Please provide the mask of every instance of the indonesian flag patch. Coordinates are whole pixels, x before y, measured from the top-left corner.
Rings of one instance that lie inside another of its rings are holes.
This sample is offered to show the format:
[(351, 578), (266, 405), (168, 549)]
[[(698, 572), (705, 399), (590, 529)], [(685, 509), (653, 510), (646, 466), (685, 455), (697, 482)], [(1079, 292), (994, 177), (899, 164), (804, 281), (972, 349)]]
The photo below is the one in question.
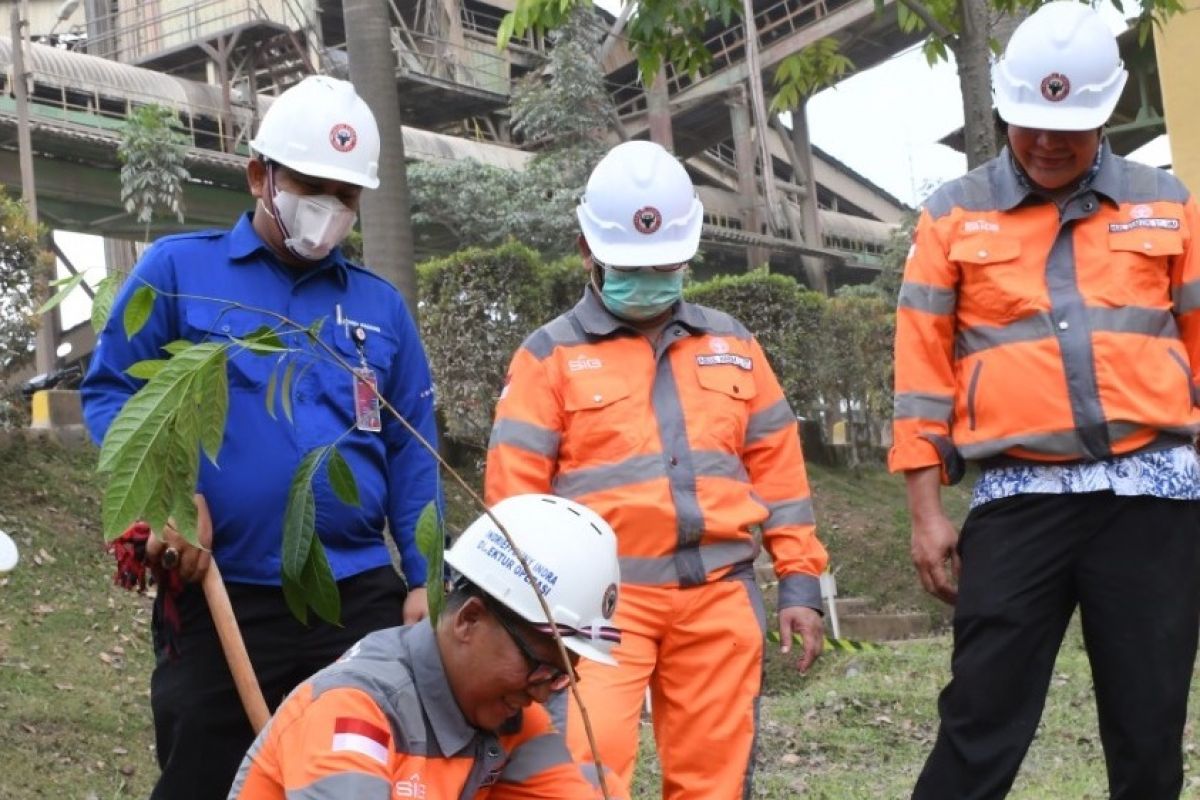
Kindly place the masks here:
[(331, 751), (347, 751), (360, 753), (384, 765), (388, 764), (388, 749), (391, 737), (389, 732), (367, 721), (355, 718), (337, 717), (335, 723)]

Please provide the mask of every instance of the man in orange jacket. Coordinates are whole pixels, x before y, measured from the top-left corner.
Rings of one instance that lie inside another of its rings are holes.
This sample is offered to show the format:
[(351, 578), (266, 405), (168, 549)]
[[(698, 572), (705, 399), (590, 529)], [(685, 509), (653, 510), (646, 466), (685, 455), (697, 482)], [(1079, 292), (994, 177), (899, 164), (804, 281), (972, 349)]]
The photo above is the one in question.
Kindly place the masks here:
[[(1000, 156), (932, 194), (922, 210), (904, 277), (897, 316), (895, 422), (891, 467), (906, 474), (912, 518), (912, 557), (925, 589), (955, 606), (953, 678), (940, 698), (941, 728), (913, 795), (920, 799), (982, 800), (1006, 795), (1035, 732), (1062, 637), (1077, 606), (1091, 666), (1113, 800), (1178, 798), (1182, 781), (1181, 740), (1200, 624), (1200, 470), (1191, 440), (1200, 424), (1200, 248), (1200, 210), (1186, 189), (1170, 175), (1114, 156), (1102, 133), (1126, 80), (1112, 33), (1088, 5), (1052, 1), (1019, 25), (992, 76), (998, 110), (1007, 127), (1008, 148)], [(981, 473), (961, 536), (942, 511), (938, 486), (961, 479), (964, 458), (981, 464)]]
[[(601, 797), (593, 768), (576, 766), (541, 702), (566, 686), (581, 657), (607, 665), (615, 664), (610, 652), (621, 634), (612, 621), (620, 581), (614, 532), (598, 515), (577, 503), (544, 495), (523, 495), (507, 499), (491, 509), (528, 562), (570, 656), (564, 663), (525, 571), (493, 520), (485, 514), (469, 527), (446, 554), (446, 562), (460, 574), (435, 627), (425, 622), (376, 632), (360, 640), (340, 660), (303, 683), (285, 700), (245, 757), (228, 800), (392, 800), (398, 798), (485, 800), (590, 800)], [(614, 775), (605, 776), (612, 800), (628, 800)]]
[[(578, 210), (581, 253), (592, 280), (577, 306), (532, 334), (514, 356), (492, 430), (485, 481), (488, 503), (521, 492), (551, 492), (583, 503), (604, 516), (617, 533), (623, 583), (617, 621), (625, 637), (615, 651), (618, 669), (581, 667), (583, 697), (591, 712), (601, 756), (627, 783), (631, 778), (638, 746), (638, 723), (648, 684), (666, 798), (729, 800), (746, 796), (750, 789), (766, 620), (752, 568), (761, 536), (779, 575), (779, 627), (785, 653), (795, 633), (805, 642), (798, 666), (805, 671), (821, 651), (823, 638), (818, 577), (826, 565), (826, 552), (817, 539), (796, 419), (758, 343), (740, 322), (721, 312), (681, 301), (684, 267), (697, 251), (704, 211), (684, 167), (661, 146), (636, 140), (615, 147), (594, 169)], [(569, 709), (568, 742), (578, 758), (589, 757), (575, 707)]]

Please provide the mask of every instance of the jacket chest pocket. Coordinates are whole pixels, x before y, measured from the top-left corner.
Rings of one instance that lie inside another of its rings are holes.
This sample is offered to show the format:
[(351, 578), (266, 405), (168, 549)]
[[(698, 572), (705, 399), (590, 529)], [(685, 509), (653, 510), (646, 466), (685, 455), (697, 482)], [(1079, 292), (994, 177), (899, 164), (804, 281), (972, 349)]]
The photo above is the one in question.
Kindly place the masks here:
[(564, 388), (563, 403), (567, 417), (565, 433), (561, 447), (564, 460), (571, 462), (618, 461), (635, 454), (639, 449), (645, 437), (644, 430), (652, 418), (645, 409), (638, 409), (632, 395), (632, 389), (627, 379), (618, 374), (571, 377)]
[(1178, 230), (1136, 228), (1126, 231), (1108, 233), (1109, 262), (1101, 285), (1105, 294), (1104, 299), (1114, 305), (1129, 305), (1151, 307), (1166, 307), (1170, 302), (1170, 258), (1183, 253), (1183, 237)]
[(980, 315), (1001, 320), (1009, 320), (1023, 316), (1037, 305), (1044, 292), (1044, 277), (1041, 270), (1032, 270), (1025, 268), (1020, 257), (1022, 250), (1020, 241), (1016, 238), (995, 234), (968, 236), (952, 243), (948, 256), (950, 261), (959, 265), (962, 277), (962, 286), (959, 296), (960, 305), (969, 306)]
[[(320, 336), (338, 355), (342, 362), (354, 370), (359, 370), (365, 365), (373, 374), (381, 394), (393, 369), (398, 346), (389, 336), (380, 332), (367, 332), (361, 353), (347, 328), (328, 321)], [(322, 348), (311, 369), (306, 370), (299, 388), (301, 392), (317, 394), (326, 399), (332, 407), (345, 410), (349, 419), (354, 420), (356, 377), (341, 364), (335, 362)], [(384, 420), (390, 416), (379, 404)], [(298, 375), (305, 366), (300, 363), (296, 369)]]
[(740, 452), (744, 443), (749, 414), (749, 401), (758, 394), (753, 372), (734, 365), (703, 366), (696, 366), (696, 378), (701, 390), (697, 399), (698, 404), (689, 426), (693, 440), (704, 449), (718, 449), (728, 452)]
[(184, 334), (190, 341), (231, 344), (228, 354), (228, 374), (230, 390), (235, 389), (252, 391), (265, 389), (272, 371), (280, 359), (280, 353), (256, 354), (239, 346), (233, 340), (246, 338), (263, 328), (275, 328), (279, 321), (262, 314), (233, 307), (204, 302), (197, 302), (188, 306), (184, 313), (187, 329)]

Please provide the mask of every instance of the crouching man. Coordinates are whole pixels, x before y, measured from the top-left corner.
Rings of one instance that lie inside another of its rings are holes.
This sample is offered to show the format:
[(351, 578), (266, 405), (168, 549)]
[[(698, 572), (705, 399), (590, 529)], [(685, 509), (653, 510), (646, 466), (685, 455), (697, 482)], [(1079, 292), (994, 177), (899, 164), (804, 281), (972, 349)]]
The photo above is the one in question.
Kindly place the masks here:
[[(378, 631), (363, 638), (336, 663), (312, 676), (285, 700), (248, 752), (229, 796), (230, 800), (298, 800), (422, 798), (485, 798), (489, 800), (593, 798), (600, 796), (593, 767), (588, 774), (572, 762), (564, 741), (541, 704), (566, 685), (580, 657), (615, 665), (609, 651), (621, 636), (612, 623), (620, 580), (615, 535), (599, 515), (572, 501), (544, 495), (520, 495), (506, 499), (492, 509), (525, 556), (569, 651), (569, 662), (563, 662), (537, 598), (512, 550), (488, 515), (475, 520), (445, 556), (459, 575), (435, 626), (423, 623)], [(607, 776), (611, 796), (626, 797)]]

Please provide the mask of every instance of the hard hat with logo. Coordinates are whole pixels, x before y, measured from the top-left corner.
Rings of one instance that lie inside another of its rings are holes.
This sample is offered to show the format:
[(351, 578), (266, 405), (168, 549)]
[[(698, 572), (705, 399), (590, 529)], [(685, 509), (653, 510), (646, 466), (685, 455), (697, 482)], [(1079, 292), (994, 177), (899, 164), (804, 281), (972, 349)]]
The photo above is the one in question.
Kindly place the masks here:
[[(509, 497), (491, 508), (526, 558), (549, 607), (566, 647), (579, 655), (609, 665), (616, 664), (609, 651), (620, 638), (620, 631), (612, 625), (620, 580), (615, 532), (599, 515), (576, 502), (548, 495), (528, 494)], [(506, 606), (537, 629), (549, 632), (548, 621), (520, 564), (494, 522), (485, 514), (472, 523), (446, 552), (445, 561), (494, 600)]]
[(1056, 0), (1041, 7), (1020, 24), (1013, 34), (1003, 57), (993, 68), (993, 88), (998, 112), (1005, 122), (1022, 127), (1047, 130), (1082, 131), (1099, 128), (1109, 119), (1119, 99), (1128, 75), (1121, 62), (1115, 38), (1099, 15), (1086, 5), (1072, 0)]
[(615, 147), (595, 166), (577, 210), (577, 216), (589, 249), (603, 264), (627, 267), (646, 267), (687, 262), (697, 253), (703, 220), (703, 206), (685, 170), (676, 158), (658, 144), (644, 141), (629, 141)]
[(254, 151), (303, 175), (340, 181), (372, 189), (380, 185), (377, 173), (380, 150), (380, 136), (375, 118), (367, 104), (359, 97), (351, 83), (324, 76), (310, 76), (284, 92), (274, 100), (263, 117), (251, 146)]

